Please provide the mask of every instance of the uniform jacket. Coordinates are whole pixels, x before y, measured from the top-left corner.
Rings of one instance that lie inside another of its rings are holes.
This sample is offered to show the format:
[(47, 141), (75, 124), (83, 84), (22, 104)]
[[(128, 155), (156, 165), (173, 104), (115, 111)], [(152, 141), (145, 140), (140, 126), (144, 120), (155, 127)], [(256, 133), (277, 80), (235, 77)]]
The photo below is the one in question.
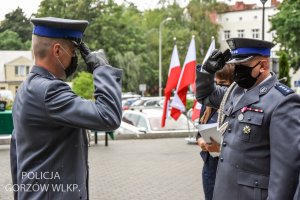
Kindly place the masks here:
[[(278, 82), (276, 77), (272, 72), (272, 77), (261, 84), (246, 92), (246, 94), (244, 89), (236, 85), (232, 91), (224, 107), (225, 121), (229, 123), (224, 135), (218, 167), (213, 200), (254, 200), (258, 199), (281, 200), (293, 200), (299, 180), (300, 162), (300, 97), (290, 89), (284, 85)], [(197, 71), (197, 87), (196, 96), (199, 102), (213, 107), (218, 108), (226, 89), (225, 87), (219, 87), (214, 85), (214, 75), (209, 74)], [(247, 111), (243, 113), (243, 117), (239, 116), (243, 107), (261, 109), (263, 112), (251, 111)]]
[[(64, 82), (52, 76), (48, 71), (43, 68), (38, 66), (34, 66), (29, 76), (22, 84), (18, 90), (13, 107), (13, 115), (14, 129), (12, 137), (11, 150), (11, 163), (13, 183), (15, 185), (15, 199), (22, 200), (54, 200), (58, 200), (62, 199), (67, 200), (88, 199), (88, 147), (85, 129), (100, 130), (104, 131), (113, 130), (119, 127), (121, 118), (121, 79), (122, 71), (108, 66), (102, 66), (95, 69), (93, 73), (95, 89), (95, 102), (84, 99), (74, 94), (68, 85)], [(26, 188), (21, 188), (23, 184)]]

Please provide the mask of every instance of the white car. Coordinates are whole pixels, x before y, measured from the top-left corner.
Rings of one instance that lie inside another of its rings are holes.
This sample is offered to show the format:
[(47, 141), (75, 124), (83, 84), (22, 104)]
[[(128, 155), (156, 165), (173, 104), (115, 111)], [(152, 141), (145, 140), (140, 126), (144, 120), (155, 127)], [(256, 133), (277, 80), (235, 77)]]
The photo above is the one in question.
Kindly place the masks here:
[(121, 121), (120, 127), (113, 132), (117, 135), (124, 134), (137, 134), (137, 135), (142, 133), (138, 128), (130, 124), (123, 121)]
[(137, 127), (140, 132), (149, 133), (182, 133), (186, 132), (190, 133), (194, 133), (197, 131), (193, 124), (188, 120), (186, 116), (182, 114), (178, 119), (176, 122), (172, 117), (167, 117), (165, 125), (165, 127), (161, 128), (161, 122), (163, 110), (161, 109), (143, 109), (139, 111), (131, 110), (127, 110), (123, 112), (123, 114), (122, 121), (126, 122), (136, 127)]

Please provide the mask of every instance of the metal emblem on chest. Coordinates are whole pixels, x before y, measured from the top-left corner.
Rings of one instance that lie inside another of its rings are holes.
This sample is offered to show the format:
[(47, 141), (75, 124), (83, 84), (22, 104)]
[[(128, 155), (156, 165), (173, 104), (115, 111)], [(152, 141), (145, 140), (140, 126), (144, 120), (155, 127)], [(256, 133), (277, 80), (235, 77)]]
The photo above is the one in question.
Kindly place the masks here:
[(244, 134), (248, 134), (252, 131), (251, 130), (250, 126), (247, 125), (243, 127), (243, 132)]
[(242, 113), (241, 112), (238, 116), (238, 120), (241, 121), (244, 119), (244, 114)]

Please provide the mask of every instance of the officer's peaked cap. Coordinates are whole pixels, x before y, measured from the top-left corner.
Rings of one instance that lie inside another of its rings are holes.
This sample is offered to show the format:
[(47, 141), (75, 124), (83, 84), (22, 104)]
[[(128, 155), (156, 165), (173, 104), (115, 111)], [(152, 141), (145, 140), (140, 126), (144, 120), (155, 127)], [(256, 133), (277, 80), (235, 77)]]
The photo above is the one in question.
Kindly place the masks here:
[(77, 41), (81, 39), (86, 28), (89, 23), (85, 20), (78, 20), (66, 19), (50, 17), (45, 17), (43, 18), (33, 18), (32, 17), (31, 22), (34, 26), (33, 30), (33, 34), (36, 35), (44, 37), (55, 38), (60, 38), (73, 40)]
[(271, 42), (262, 40), (246, 38), (231, 38), (226, 40), (231, 50), (232, 58), (226, 63), (240, 63), (245, 62), (250, 60), (255, 56), (263, 56), (270, 57), (271, 52), (271, 48), (275, 45)]

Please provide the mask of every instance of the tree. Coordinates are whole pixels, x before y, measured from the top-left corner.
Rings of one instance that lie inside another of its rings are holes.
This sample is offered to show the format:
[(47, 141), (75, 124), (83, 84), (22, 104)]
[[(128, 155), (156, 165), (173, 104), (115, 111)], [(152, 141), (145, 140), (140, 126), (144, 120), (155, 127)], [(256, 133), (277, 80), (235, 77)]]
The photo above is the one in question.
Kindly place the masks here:
[[(203, 3), (195, 0), (190, 2), (188, 8), (182, 8), (175, 2), (171, 4), (169, 0), (159, 1), (164, 7), (140, 12), (135, 5), (131, 3), (117, 4), (112, 0), (102, 1), (104, 0), (54, 0), (50, 1), (42, 0), (36, 16), (39, 17), (52, 16), (56, 17), (88, 20), (90, 23), (84, 35), (83, 41), (93, 50), (104, 49), (111, 65), (118, 67), (124, 70), (124, 75), (122, 81), (124, 91), (138, 91), (138, 85), (143, 83), (147, 84), (147, 91), (152, 95), (157, 95), (158, 91), (158, 46), (159, 36), (158, 31), (160, 23), (169, 16), (173, 19), (164, 24), (162, 35), (162, 82), (164, 86), (167, 79), (171, 55), (174, 43), (172, 37), (177, 37), (177, 45), (182, 65), (192, 36), (196, 36), (197, 51), (201, 52), (198, 57), (198, 63), (202, 60), (211, 41), (211, 36), (217, 37), (217, 26), (211, 22), (209, 13), (216, 1), (203, 0)], [(80, 66), (84, 66), (82, 59), (79, 59)], [(80, 67), (80, 71), (85, 69)]]
[(284, 52), (286, 51), (280, 51), (279, 56), (280, 54), (279, 61), (279, 79), (286, 78), (286, 80), (284, 81), (280, 81), (282, 82), (288, 86), (290, 87), (290, 82), (289, 69), (290, 69), (288, 61), (288, 57), (286, 53)]
[(21, 40), (21, 39), (17, 33), (10, 30), (6, 30), (6, 31), (0, 33), (0, 49), (3, 50), (22, 50), (24, 49), (24, 45)]
[(276, 15), (271, 18), (272, 28), (271, 26), (271, 31), (276, 31), (275, 42), (280, 44), (283, 50), (287, 51), (288, 60), (290, 61), (291, 67), (295, 69), (295, 70), (299, 69), (300, 65), (300, 36), (299, 38), (300, 32), (300, 0), (296, 0), (292, 1), (288, 0), (284, 0), (279, 7), (279, 11)]
[[(17, 9), (5, 15), (5, 19), (1, 22), (0, 31), (1, 32), (8, 30), (12, 31), (18, 34), (22, 42), (31, 41), (32, 26), (31, 25), (29, 19), (27, 19), (22, 9), (18, 7)], [(23, 47), (25, 48), (26, 46), (24, 45)]]
[(89, 99), (93, 99), (94, 89), (93, 79), (92, 74), (85, 72), (82, 72), (78, 73), (77, 77), (73, 79), (72, 84), (72, 90), (78, 95), (84, 98)]

